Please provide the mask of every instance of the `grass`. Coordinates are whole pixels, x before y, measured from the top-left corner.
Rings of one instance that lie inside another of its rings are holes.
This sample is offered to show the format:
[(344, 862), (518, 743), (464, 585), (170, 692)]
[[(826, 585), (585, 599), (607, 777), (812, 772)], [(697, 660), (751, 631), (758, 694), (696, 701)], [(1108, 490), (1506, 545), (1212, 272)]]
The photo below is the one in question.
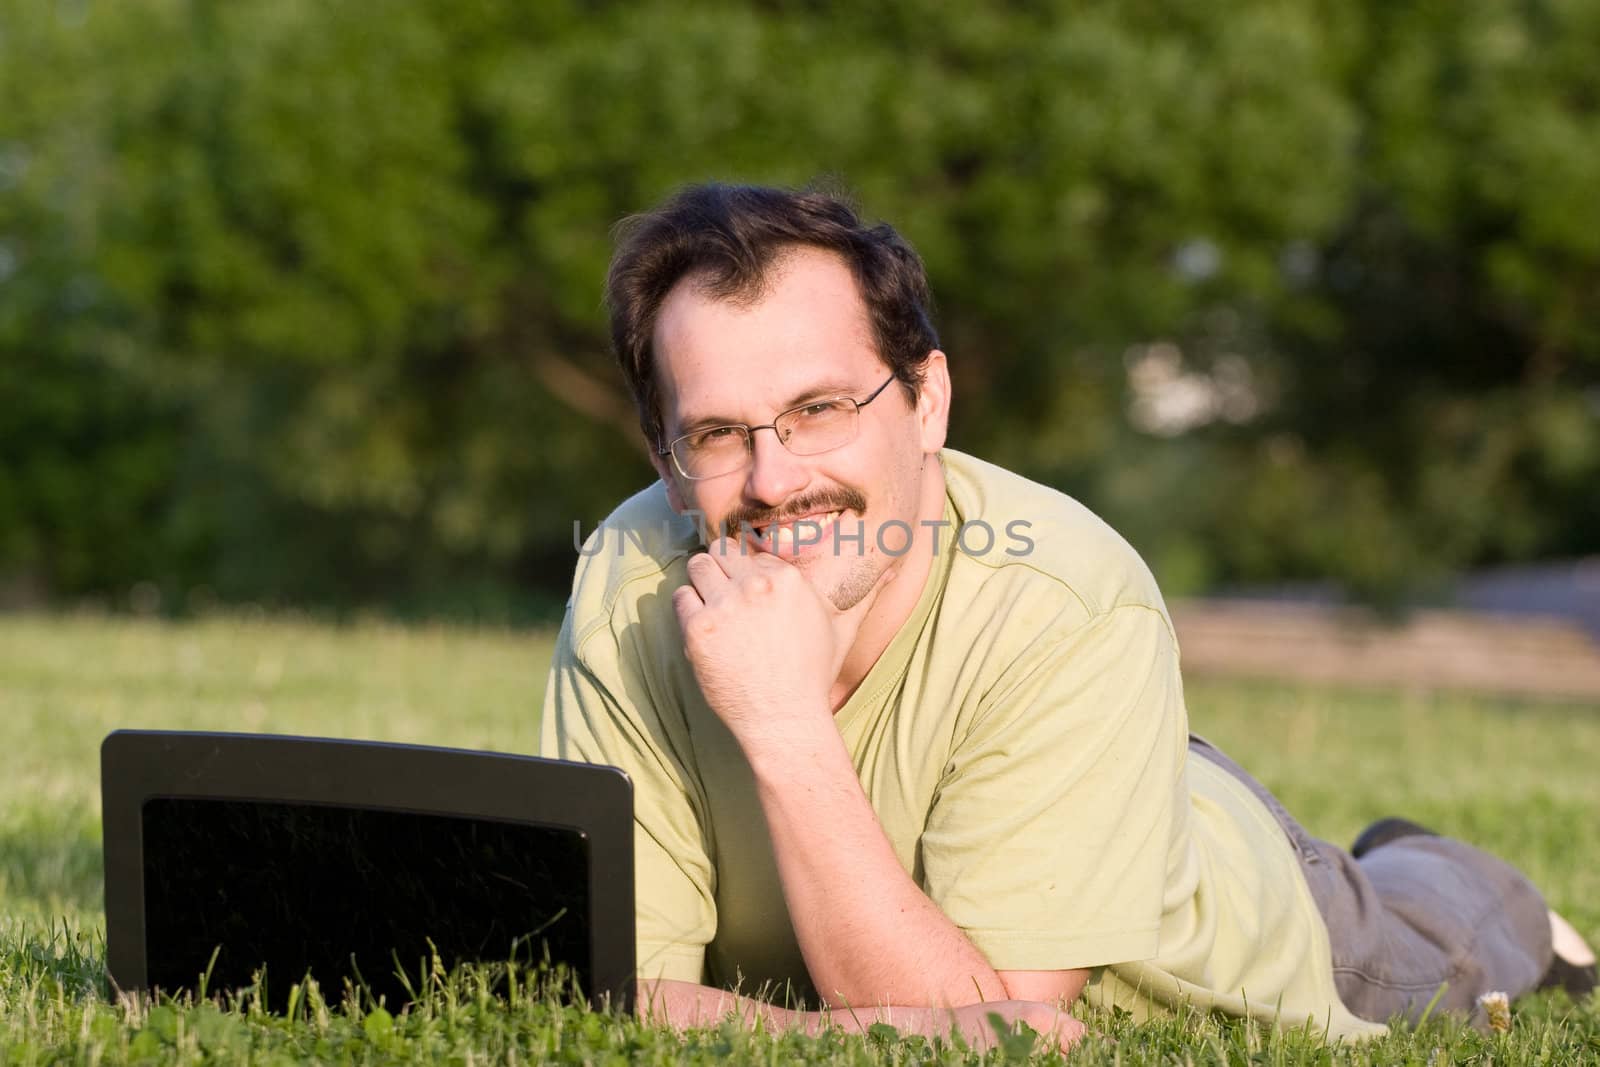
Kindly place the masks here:
[[(289, 620), (219, 620), (177, 625), (86, 617), (0, 617), (0, 1063), (212, 1062), (691, 1064), (715, 1060), (793, 1064), (938, 1064), (1040, 1057), (1017, 1039), (982, 1056), (956, 1044), (897, 1038), (883, 1029), (866, 1038), (749, 1033), (728, 1025), (681, 1037), (636, 1022), (569, 1008), (524, 979), (509, 998), (489, 994), (496, 976), (480, 971), (435, 975), (425, 996), (405, 1012), (372, 1011), (344, 991), (302, 990), (293, 1018), (268, 1015), (245, 993), (196, 1004), (108, 1002), (102, 990), (103, 928), (98, 801), (98, 744), (117, 727), (202, 728), (348, 736), (522, 752), (533, 751), (550, 635), (364, 625), (338, 629)], [(1527, 871), (1583, 933), (1600, 940), (1600, 708), (1418, 693), (1374, 692), (1195, 681), (1189, 687), (1192, 725), (1261, 777), (1316, 834), (1343, 842), (1374, 817), (1398, 812), (1484, 845)], [(1139, 1027), (1112, 1016), (1088, 1015), (1093, 1035), (1071, 1057), (1084, 1063), (1560, 1063), (1600, 1061), (1600, 999), (1575, 1006), (1558, 994), (1518, 1001), (1510, 1033), (1483, 1034), (1444, 1018), (1353, 1050), (1196, 1014)]]

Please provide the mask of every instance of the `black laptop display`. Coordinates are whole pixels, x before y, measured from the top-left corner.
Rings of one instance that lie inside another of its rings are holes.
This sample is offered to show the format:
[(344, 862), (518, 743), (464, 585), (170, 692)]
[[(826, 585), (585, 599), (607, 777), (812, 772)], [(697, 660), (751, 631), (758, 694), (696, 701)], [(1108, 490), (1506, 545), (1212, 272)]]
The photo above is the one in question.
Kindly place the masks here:
[(593, 1003), (630, 1008), (634, 972), (631, 788), (616, 769), (515, 756), (403, 745), (255, 735), (121, 731), (108, 736), (102, 748), (108, 971), (117, 988), (195, 990), (205, 972), (209, 992), (245, 987), (265, 967), (268, 1004), (281, 1011), (291, 986), (311, 973), (332, 1000), (349, 977), (396, 1009), (410, 998), (399, 970), (420, 993), (434, 952), (447, 968), (466, 961), (564, 964)]

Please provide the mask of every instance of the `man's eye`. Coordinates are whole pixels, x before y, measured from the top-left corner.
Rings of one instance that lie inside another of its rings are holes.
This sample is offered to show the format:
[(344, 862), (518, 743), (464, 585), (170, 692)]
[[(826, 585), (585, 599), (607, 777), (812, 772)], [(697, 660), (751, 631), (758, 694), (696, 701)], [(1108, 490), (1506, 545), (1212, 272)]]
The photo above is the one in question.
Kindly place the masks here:
[(839, 406), (837, 401), (822, 401), (798, 409), (797, 414), (803, 418), (818, 418), (827, 416), (835, 412)]
[(739, 435), (739, 428), (730, 426), (722, 426), (713, 428), (694, 435), (689, 439), (692, 447), (696, 448), (715, 447)]

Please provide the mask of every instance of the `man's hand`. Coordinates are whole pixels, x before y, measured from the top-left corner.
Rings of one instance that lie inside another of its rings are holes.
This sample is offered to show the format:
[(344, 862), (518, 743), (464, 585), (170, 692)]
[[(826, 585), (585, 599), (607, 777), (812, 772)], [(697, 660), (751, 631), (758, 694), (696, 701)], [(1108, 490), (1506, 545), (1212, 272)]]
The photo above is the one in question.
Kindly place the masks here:
[(674, 590), (673, 605), (684, 635), (686, 653), (708, 705), (724, 722), (747, 753), (772, 750), (818, 728), (832, 729), (828, 694), (842, 657), (834, 626), (836, 612), (813, 589), (796, 567), (766, 552), (748, 552), (741, 541), (724, 537), (687, 561), (690, 584)]
[(996, 1032), (990, 1016), (996, 1014), (1005, 1026), (1014, 1029), (1018, 1023), (1025, 1023), (1044, 1039), (1041, 1051), (1055, 1048), (1065, 1052), (1078, 1042), (1086, 1032), (1084, 1024), (1056, 1004), (1036, 1001), (1010, 1000), (997, 1002), (982, 1002), (957, 1009), (952, 1013), (956, 1030), (976, 1049), (986, 1049), (998, 1043), (1000, 1036)]

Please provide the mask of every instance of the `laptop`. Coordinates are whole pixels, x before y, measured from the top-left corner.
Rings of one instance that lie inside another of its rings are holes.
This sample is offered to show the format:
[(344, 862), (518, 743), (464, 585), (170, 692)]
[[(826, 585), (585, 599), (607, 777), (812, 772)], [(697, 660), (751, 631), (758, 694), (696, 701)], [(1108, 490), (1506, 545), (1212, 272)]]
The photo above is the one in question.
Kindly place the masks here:
[(217, 993), (255, 986), (269, 1010), (284, 1011), (291, 987), (312, 975), (331, 1003), (342, 998), (346, 979), (395, 1011), (425, 989), (435, 965), (520, 963), (519, 974), (546, 961), (565, 970), (593, 1006), (632, 1010), (635, 963), (631, 784), (619, 769), (514, 755), (399, 744), (270, 735), (129, 730), (110, 733), (101, 749), (107, 968), (114, 989)]

